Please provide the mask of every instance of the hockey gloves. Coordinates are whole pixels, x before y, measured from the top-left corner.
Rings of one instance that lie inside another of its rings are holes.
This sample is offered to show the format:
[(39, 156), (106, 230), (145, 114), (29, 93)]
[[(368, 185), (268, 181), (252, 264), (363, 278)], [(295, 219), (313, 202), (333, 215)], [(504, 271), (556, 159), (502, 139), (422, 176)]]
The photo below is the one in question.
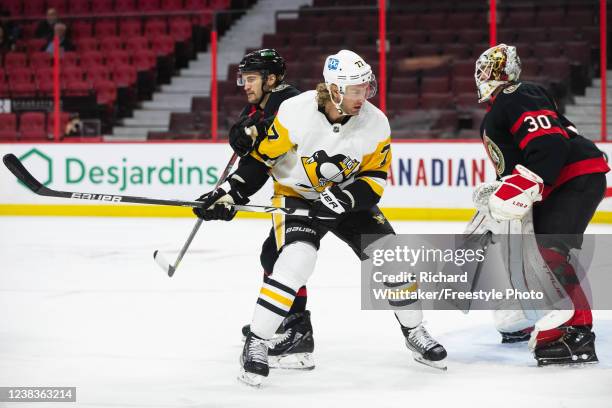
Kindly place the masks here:
[(320, 200), (314, 202), (311, 212), (311, 216), (315, 217), (318, 215), (337, 215), (342, 214), (350, 210), (354, 207), (354, 201), (349, 193), (337, 186), (325, 188), (320, 194)]
[(491, 216), (498, 221), (515, 220), (520, 220), (530, 210), (534, 203), (542, 199), (543, 186), (543, 180), (536, 174), (521, 165), (517, 165), (514, 170), (512, 175), (501, 178), (500, 183), (498, 187), (489, 199), (488, 205)]
[(217, 220), (229, 221), (233, 219), (238, 211), (233, 208), (233, 204), (245, 204), (250, 200), (241, 196), (239, 192), (231, 187), (229, 182), (225, 182), (220, 187), (201, 196), (196, 201), (204, 202), (202, 207), (193, 208), (193, 211), (196, 216), (206, 221)]
[(246, 115), (242, 117), (230, 128), (229, 135), (229, 141), (232, 148), (238, 156), (243, 157), (249, 154), (253, 148), (257, 132), (254, 125), (259, 121), (261, 115), (258, 111), (252, 115)]

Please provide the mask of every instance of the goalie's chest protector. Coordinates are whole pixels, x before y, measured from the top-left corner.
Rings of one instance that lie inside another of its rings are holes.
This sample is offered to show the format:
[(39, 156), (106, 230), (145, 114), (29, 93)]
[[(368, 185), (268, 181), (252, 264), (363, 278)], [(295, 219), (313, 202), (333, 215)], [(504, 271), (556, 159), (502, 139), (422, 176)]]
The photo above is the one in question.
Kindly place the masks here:
[(281, 187), (276, 189), (287, 187), (307, 199), (317, 199), (322, 190), (334, 184), (348, 184), (360, 170), (365, 156), (376, 150), (377, 144), (388, 136), (388, 130), (384, 130), (388, 122), (380, 123), (380, 117), (375, 107), (366, 101), (362, 107), (360, 114), (349, 119), (343, 123), (331, 124), (323, 113), (319, 111), (315, 98), (315, 91), (310, 91), (284, 102), (289, 104), (282, 108), (274, 125), (285, 129), (272, 129), (267, 133), (279, 132), (279, 138), (287, 134), (293, 146), (288, 152), (278, 159), (271, 171), (272, 176)]

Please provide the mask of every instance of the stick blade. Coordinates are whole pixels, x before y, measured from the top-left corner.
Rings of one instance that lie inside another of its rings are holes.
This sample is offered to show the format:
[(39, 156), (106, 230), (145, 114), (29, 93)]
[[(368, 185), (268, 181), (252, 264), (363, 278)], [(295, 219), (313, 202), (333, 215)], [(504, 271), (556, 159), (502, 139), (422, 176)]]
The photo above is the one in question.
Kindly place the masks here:
[(158, 250), (155, 250), (153, 255), (154, 259), (159, 266), (167, 273), (169, 277), (172, 277), (175, 271), (175, 269)]
[(3, 156), (3, 162), (8, 169), (23, 183), (31, 190), (34, 192), (38, 192), (43, 186), (40, 182), (33, 177), (30, 172), (26, 169), (18, 158), (14, 154), (10, 153)]

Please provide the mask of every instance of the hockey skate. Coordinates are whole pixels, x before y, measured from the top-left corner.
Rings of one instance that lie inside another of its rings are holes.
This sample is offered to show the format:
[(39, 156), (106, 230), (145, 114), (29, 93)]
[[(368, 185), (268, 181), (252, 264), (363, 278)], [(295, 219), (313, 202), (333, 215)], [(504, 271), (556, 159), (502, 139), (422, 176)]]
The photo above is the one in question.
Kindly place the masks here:
[(241, 369), (238, 380), (252, 387), (260, 387), (263, 381), (263, 379), (269, 375), (268, 356), (268, 342), (251, 333), (250, 332), (246, 339), (240, 359)]
[[(270, 368), (310, 370), (314, 369), (315, 365), (313, 357), (314, 346), (313, 331), (310, 319), (310, 311), (304, 311), (304, 312), (292, 314), (286, 317), (277, 331), (277, 334), (269, 341), (268, 360)], [(242, 328), (243, 335), (248, 336), (251, 327), (247, 325)]]
[(401, 325), (402, 332), (405, 336), (407, 348), (413, 352), (413, 357), (417, 362), (442, 370), (446, 370), (447, 368), (444, 360), (447, 355), (447, 353), (443, 346), (433, 339), (422, 324), (412, 329), (402, 326)]
[(520, 330), (513, 332), (499, 332), (502, 338), (501, 343), (504, 344), (509, 344), (529, 341), (533, 327), (531, 327), (526, 329)]
[(570, 326), (563, 328), (566, 332), (561, 338), (555, 341), (538, 346), (534, 349), (534, 356), (536, 359), (539, 367), (553, 365), (574, 365), (592, 363), (597, 363), (598, 359), (595, 350), (595, 334), (586, 326)]

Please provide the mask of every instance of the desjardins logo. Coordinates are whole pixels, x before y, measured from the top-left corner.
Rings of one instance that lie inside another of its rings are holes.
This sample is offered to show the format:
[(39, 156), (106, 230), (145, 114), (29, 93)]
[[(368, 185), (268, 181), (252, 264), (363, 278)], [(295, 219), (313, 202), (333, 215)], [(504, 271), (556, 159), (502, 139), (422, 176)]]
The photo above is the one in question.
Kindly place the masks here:
[[(51, 158), (36, 148), (33, 148), (18, 158), (29, 168), (35, 169), (34, 173), (36, 177), (43, 185), (48, 186), (53, 180), (53, 162)], [(22, 185), (21, 181), (19, 181)]]

